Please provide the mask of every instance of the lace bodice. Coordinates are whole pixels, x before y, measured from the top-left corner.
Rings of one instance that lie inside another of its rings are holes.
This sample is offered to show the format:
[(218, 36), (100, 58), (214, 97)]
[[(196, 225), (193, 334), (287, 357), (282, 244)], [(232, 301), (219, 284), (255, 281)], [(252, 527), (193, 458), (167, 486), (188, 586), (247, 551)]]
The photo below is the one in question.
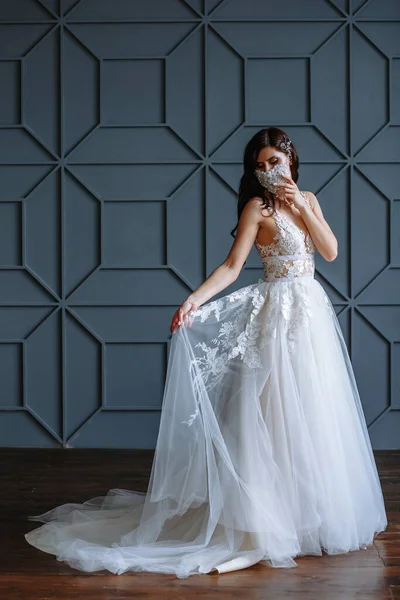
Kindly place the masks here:
[[(282, 279), (289, 280), (303, 276), (314, 276), (315, 266), (315, 261), (314, 256), (316, 247), (309, 233), (306, 233), (277, 209), (273, 214), (278, 230), (270, 244), (261, 244), (256, 240), (255, 245), (263, 264), (265, 281), (274, 281)], [(309, 199), (304, 192), (301, 192), (307, 203), (311, 208)]]

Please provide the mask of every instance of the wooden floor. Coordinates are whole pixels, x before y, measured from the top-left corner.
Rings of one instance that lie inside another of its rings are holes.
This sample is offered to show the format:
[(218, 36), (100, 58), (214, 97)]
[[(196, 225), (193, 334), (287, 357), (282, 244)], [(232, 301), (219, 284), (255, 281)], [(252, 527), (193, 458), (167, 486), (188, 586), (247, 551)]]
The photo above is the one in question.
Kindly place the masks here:
[(153, 453), (144, 451), (57, 449), (0, 449), (1, 494), (0, 515), (1, 530), (0, 600), (45, 600), (59, 599), (109, 600), (130, 598), (152, 600), (175, 599), (239, 599), (250, 600), (294, 598), (298, 600), (354, 600), (400, 599), (400, 451), (376, 451), (375, 455), (383, 488), (389, 524), (386, 532), (381, 533), (368, 549), (335, 556), (303, 557), (297, 558), (298, 568), (280, 569), (258, 564), (245, 570), (223, 574), (194, 575), (186, 579), (179, 579), (174, 576), (131, 572), (121, 575), (114, 575), (105, 571), (90, 573), (79, 572), (60, 562), (52, 555), (40, 551), (28, 544), (22, 535), (41, 524), (25, 520), (28, 515), (39, 514), (57, 505), (68, 502), (81, 502), (98, 495), (104, 495), (108, 489), (116, 487), (135, 490), (146, 491)]

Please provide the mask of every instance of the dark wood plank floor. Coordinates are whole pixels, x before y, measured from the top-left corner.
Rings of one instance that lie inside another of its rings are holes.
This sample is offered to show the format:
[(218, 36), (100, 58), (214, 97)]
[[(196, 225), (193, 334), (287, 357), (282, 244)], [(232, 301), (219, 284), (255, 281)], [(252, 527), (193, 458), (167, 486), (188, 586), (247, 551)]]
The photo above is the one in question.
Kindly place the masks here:
[(303, 557), (296, 559), (299, 567), (290, 569), (277, 569), (258, 564), (245, 570), (223, 574), (194, 575), (186, 579), (179, 579), (174, 576), (131, 572), (121, 575), (114, 575), (107, 572), (85, 573), (74, 570), (51, 555), (30, 546), (23, 537), (24, 533), (40, 525), (26, 520), (27, 515), (38, 514), (64, 502), (81, 502), (98, 495), (103, 495), (112, 487), (146, 491), (153, 455), (151, 451), (57, 449), (0, 449), (1, 494), (0, 515), (1, 537), (0, 584), (0, 600), (43, 600), (62, 599), (109, 600), (130, 598), (151, 600), (176, 599), (240, 599), (250, 600), (294, 598), (298, 600), (354, 600), (400, 599), (400, 451), (376, 451), (375, 455), (383, 488), (389, 523), (387, 530), (379, 535), (368, 549), (335, 556)]

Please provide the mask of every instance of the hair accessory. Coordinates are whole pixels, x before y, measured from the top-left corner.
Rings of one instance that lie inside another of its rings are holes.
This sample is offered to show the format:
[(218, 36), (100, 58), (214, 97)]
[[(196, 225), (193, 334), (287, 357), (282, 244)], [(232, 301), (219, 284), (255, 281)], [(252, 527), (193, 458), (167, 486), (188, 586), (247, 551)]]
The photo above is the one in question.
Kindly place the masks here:
[(283, 141), (278, 144), (278, 147), (285, 151), (290, 157), (292, 154), (290, 147), (291, 143), (290, 140), (286, 139), (288, 140)]

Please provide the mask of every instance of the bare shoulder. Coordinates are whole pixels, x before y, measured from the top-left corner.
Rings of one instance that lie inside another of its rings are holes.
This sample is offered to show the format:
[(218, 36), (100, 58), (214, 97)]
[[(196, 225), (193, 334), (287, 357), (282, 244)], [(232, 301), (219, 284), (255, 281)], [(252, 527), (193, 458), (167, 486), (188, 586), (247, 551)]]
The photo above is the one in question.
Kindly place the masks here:
[(252, 209), (258, 208), (263, 205), (264, 202), (262, 198), (258, 196), (253, 196), (255, 197), (250, 198), (246, 204), (247, 207), (248, 205)]
[(249, 210), (251, 210), (255, 212), (260, 215), (260, 218), (263, 218), (265, 216), (264, 211), (270, 212), (269, 211), (269, 210), (265, 205), (265, 200), (258, 196), (255, 196), (249, 200), (245, 206), (249, 206)]
[(241, 214), (247, 219), (251, 218), (252, 220), (257, 219), (255, 220), (262, 218), (261, 209), (263, 202), (261, 198), (257, 196), (254, 197), (249, 199), (246, 203)]

